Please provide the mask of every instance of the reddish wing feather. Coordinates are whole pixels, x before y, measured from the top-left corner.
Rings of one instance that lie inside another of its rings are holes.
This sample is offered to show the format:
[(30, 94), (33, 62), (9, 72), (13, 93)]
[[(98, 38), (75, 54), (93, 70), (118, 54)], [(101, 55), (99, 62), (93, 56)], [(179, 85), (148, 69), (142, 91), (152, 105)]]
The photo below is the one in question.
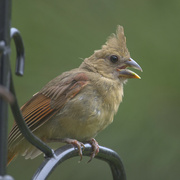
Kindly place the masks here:
[[(51, 99), (50, 98), (45, 96), (41, 94), (37, 94), (31, 98), (21, 109), (22, 114), (26, 123), (31, 130), (34, 131), (35, 128), (33, 128), (31, 127), (35, 124), (39, 124), (37, 123), (42, 120), (42, 119), (46, 122), (49, 118), (51, 116), (47, 116), (49, 117), (45, 119), (42, 118), (44, 118), (45, 115), (53, 115), (55, 112), (50, 106)], [(15, 123), (9, 135), (8, 140), (9, 145), (13, 142), (19, 137), (21, 136), (21, 132), (20, 132), (18, 127), (16, 123)], [(42, 124), (44, 123), (42, 122), (41, 122)]]

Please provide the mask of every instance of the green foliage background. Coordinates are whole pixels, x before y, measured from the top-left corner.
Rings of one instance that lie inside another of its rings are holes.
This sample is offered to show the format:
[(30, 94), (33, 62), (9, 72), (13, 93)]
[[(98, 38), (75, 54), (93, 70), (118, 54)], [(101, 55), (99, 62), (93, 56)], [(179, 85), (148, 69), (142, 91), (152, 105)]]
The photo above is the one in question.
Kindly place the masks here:
[[(79, 66), (83, 58), (89, 57), (95, 49), (99, 49), (109, 35), (114, 32), (118, 24), (123, 25), (127, 39), (127, 45), (131, 53), (132, 58), (138, 62), (143, 69), (143, 73), (137, 72), (143, 78), (140, 80), (129, 80), (124, 89), (125, 95), (122, 103), (113, 123), (105, 130), (99, 134), (96, 138), (100, 145), (108, 147), (115, 150), (122, 157), (125, 167), (128, 180), (170, 180), (168, 179), (178, 180), (180, 176), (180, 133), (179, 129), (180, 125), (180, 120), (179, 116), (180, 108), (180, 75), (179, 71), (180, 65), (179, 49), (180, 45), (180, 38), (179, 34), (180, 30), (180, 0), (138, 0), (134, 1), (126, 0), (79, 0), (75, 1), (71, 0), (34, 0), (28, 1), (17, 0), (13, 1), (12, 12), (12, 26), (18, 28), (21, 32), (25, 44), (26, 56), (25, 73), (23, 78), (14, 77), (19, 104), (22, 105), (35, 93), (39, 90), (50, 80), (63, 72)], [(88, 158), (84, 157), (82, 162), (78, 163), (79, 158), (75, 158), (67, 161), (58, 167), (48, 179), (54, 180), (61, 179), (65, 180), (70, 179), (86, 180), (95, 179), (100, 179), (107, 180), (112, 179), (111, 173), (108, 165), (101, 161), (95, 160), (88, 164), (86, 163)], [(22, 157), (17, 158), (8, 168), (8, 173), (18, 180), (30, 179), (43, 160), (43, 155), (33, 160), (26, 160)], [(12, 42), (12, 65), (14, 71), (15, 59), (15, 54), (14, 45)], [(12, 125), (13, 121), (12, 115), (8, 116), (10, 120), (9, 129)]]

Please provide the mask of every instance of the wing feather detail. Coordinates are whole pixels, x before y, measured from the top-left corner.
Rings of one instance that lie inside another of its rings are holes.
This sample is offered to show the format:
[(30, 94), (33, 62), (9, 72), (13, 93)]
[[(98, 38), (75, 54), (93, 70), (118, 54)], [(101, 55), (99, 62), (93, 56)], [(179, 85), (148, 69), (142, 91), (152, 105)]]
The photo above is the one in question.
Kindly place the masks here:
[[(27, 125), (31, 130), (32, 131), (33, 131), (37, 128), (34, 127), (35, 124), (38, 128), (39, 127), (45, 123), (51, 116), (55, 114), (57, 110), (52, 109), (50, 105), (51, 99), (41, 94), (36, 94), (36, 95), (32, 97), (32, 99), (25, 104), (21, 109), (22, 114)], [(8, 140), (9, 145), (21, 136), (21, 133), (16, 123), (14, 123), (14, 125), (9, 135)]]

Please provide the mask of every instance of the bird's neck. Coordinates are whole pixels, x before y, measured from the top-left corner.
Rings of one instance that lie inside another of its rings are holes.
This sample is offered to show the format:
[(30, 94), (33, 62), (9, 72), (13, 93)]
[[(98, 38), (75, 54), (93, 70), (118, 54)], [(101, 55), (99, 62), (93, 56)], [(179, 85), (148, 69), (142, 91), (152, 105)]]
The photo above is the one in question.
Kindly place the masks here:
[(90, 63), (89, 58), (86, 58), (79, 67), (79, 69), (83, 69), (87, 71), (92, 72), (98, 73), (98, 72), (95, 66), (94, 67), (92, 63)]

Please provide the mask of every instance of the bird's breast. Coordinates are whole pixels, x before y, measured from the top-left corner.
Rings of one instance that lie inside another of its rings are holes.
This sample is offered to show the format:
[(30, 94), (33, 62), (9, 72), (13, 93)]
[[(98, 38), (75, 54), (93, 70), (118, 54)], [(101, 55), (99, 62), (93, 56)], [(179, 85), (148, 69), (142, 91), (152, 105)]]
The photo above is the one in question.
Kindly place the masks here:
[[(120, 103), (122, 99), (122, 89), (118, 87), (111, 86), (111, 87), (102, 86), (98, 85), (98, 87), (94, 88), (94, 85), (89, 85), (85, 88), (65, 105), (61, 111), (57, 114), (56, 119), (57, 123), (61, 130), (59, 130), (60, 136), (71, 138), (74, 138), (80, 140), (87, 140), (95, 136), (98, 132), (102, 130), (113, 121), (114, 114), (116, 113)], [(104, 88), (104, 90), (101, 89)]]

